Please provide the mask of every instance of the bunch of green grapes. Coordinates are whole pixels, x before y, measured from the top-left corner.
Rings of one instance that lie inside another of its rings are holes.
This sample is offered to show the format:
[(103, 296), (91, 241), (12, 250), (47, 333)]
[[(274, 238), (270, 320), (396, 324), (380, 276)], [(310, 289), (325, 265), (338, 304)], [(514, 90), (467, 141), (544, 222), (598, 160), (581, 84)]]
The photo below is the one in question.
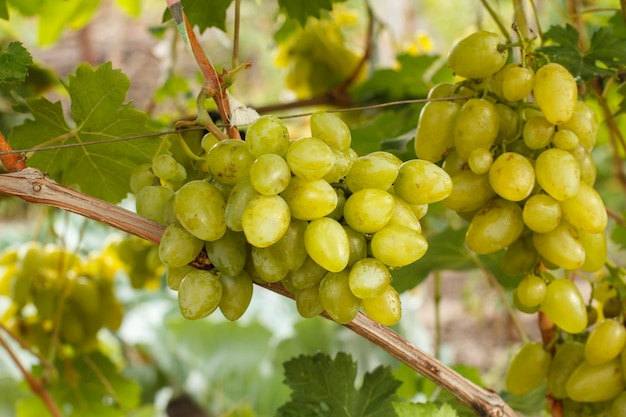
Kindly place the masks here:
[(12, 305), (1, 319), (10, 330), (30, 346), (38, 350), (43, 354), (47, 354), (55, 346), (68, 345), (79, 351), (91, 350), (97, 346), (97, 333), (102, 328), (116, 330), (120, 326), (123, 314), (122, 306), (114, 295), (113, 278), (118, 266), (104, 253), (93, 253), (84, 258), (57, 245), (51, 244), (42, 245), (34, 240), (17, 247), (6, 248), (0, 255), (0, 295), (11, 297)]
[(507, 64), (508, 51), (504, 38), (482, 30), (458, 42), (448, 57), (448, 64), (455, 74), (466, 79), (455, 84), (439, 84), (428, 93), (432, 100), (422, 110), (416, 132), (415, 151), (419, 158), (442, 164), (452, 178), (453, 192), (442, 204), (470, 222), (465, 239), (468, 248), (479, 255), (505, 250), (502, 268), (506, 274), (523, 276), (513, 295), (515, 306), (525, 313), (540, 312), (559, 328), (554, 355), (540, 343), (530, 342), (523, 345), (513, 359), (506, 380), (507, 389), (516, 395), (528, 391), (547, 378), (550, 395), (570, 408), (582, 403), (596, 403), (620, 417), (624, 415), (626, 397), (624, 376), (626, 331), (624, 327), (624, 304), (617, 291), (601, 291), (609, 281), (595, 277), (593, 298), (588, 307), (578, 288), (570, 279), (554, 277), (548, 270), (558, 269), (598, 273), (605, 266), (607, 214), (604, 202), (594, 187), (596, 168), (590, 153), (596, 142), (598, 122), (593, 110), (578, 98), (578, 87), (572, 74), (563, 66), (552, 62), (536, 68), (515, 63)]
[(165, 268), (159, 259), (158, 246), (138, 237), (129, 235), (122, 238), (113, 239), (105, 245), (103, 252), (111, 261), (115, 263), (117, 270), (122, 270), (129, 277), (131, 286), (136, 289), (156, 289), (160, 287), (162, 278)]
[[(166, 225), (159, 247), (160, 260), (167, 266), (167, 282), (170, 288), (177, 290), (181, 315), (190, 319), (203, 318), (219, 308), (227, 319), (236, 320), (244, 313), (251, 299), (253, 283), (280, 283), (294, 294), (298, 311), (303, 317), (313, 317), (324, 311), (338, 323), (349, 323), (361, 309), (374, 320), (386, 325), (396, 324), (401, 316), (400, 296), (391, 285), (391, 269), (408, 265), (422, 257), (429, 246), (421, 232), (420, 220), (426, 213), (428, 204), (445, 199), (453, 189), (451, 179), (445, 171), (429, 161), (413, 160), (404, 162), (388, 152), (376, 152), (360, 157), (350, 148), (351, 138), (349, 129), (341, 119), (331, 113), (317, 112), (310, 117), (311, 136), (292, 140), (284, 123), (274, 116), (262, 116), (248, 128), (245, 141), (230, 139), (218, 141), (211, 133), (203, 137), (208, 177), (187, 182), (175, 190), (163, 181), (158, 172), (176, 172), (176, 160), (161, 155), (154, 160), (151, 169), (138, 168), (134, 184), (140, 183), (138, 176), (145, 175), (144, 186), (137, 191), (137, 207), (139, 212)], [(206, 255), (214, 268), (210, 270), (197, 269), (189, 265), (202, 253)], [(168, 158), (171, 170), (156, 166)], [(158, 186), (154, 181), (155, 176), (161, 180)]]

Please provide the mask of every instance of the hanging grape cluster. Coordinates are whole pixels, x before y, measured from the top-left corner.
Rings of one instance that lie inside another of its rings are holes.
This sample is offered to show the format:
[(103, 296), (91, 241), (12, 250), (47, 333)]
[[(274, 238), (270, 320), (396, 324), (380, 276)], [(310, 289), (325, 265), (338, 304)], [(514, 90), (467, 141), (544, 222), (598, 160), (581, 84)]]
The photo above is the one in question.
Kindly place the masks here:
[[(351, 138), (349, 129), (341, 119), (331, 113), (316, 112), (310, 118), (311, 136), (292, 140), (284, 123), (274, 116), (262, 116), (247, 129), (245, 141), (233, 139), (219, 140), (209, 133), (202, 140), (206, 170), (204, 177), (187, 181), (185, 170), (172, 156), (163, 154), (154, 158), (151, 165), (139, 167), (130, 182), (137, 193), (137, 212), (166, 225), (159, 247), (160, 260), (167, 266), (167, 284), (177, 290), (181, 314), (190, 320), (205, 317), (218, 308), (227, 319), (236, 320), (244, 313), (252, 297), (253, 283), (280, 283), (294, 294), (298, 311), (303, 317), (313, 317), (324, 311), (338, 323), (349, 323), (361, 309), (373, 319), (385, 325), (394, 325), (401, 317), (400, 297), (391, 284), (390, 269), (405, 266), (421, 258), (429, 247), (421, 232), (420, 220), (426, 213), (428, 204), (445, 199), (453, 189), (451, 179), (445, 171), (429, 161), (419, 160), (402, 161), (388, 152), (376, 152), (360, 157), (350, 148)], [(205, 252), (214, 269), (209, 270), (196, 269), (188, 264)]]
[(13, 305), (5, 313), (3, 320), (14, 335), (19, 336), (27, 345), (37, 349), (42, 354), (46, 355), (52, 350), (61, 346), (71, 346), (74, 350), (87, 351), (97, 347), (97, 334), (101, 328), (118, 329), (122, 321), (123, 311), (121, 304), (115, 295), (113, 282), (116, 271), (122, 266), (117, 262), (115, 245), (108, 244), (101, 252), (94, 252), (84, 257), (56, 244), (43, 245), (36, 241), (29, 241), (17, 247), (9, 247), (0, 254), (0, 295), (10, 296)]
[[(524, 276), (513, 293), (515, 307), (526, 313), (541, 312), (564, 333), (558, 333), (553, 352), (536, 341), (523, 344), (511, 362), (506, 379), (507, 390), (514, 394), (524, 394), (547, 379), (549, 394), (572, 412), (588, 406), (622, 416), (626, 407), (625, 351), (626, 333), (623, 322), (624, 305), (614, 288), (609, 285), (611, 294), (601, 298), (596, 290), (593, 298), (604, 305), (598, 323), (590, 327), (598, 317), (594, 308), (588, 308), (577, 286), (569, 279), (556, 277), (547, 271), (559, 269), (596, 273), (605, 266), (607, 213), (604, 203), (594, 187), (596, 167), (590, 153), (596, 142), (598, 123), (593, 110), (578, 98), (577, 82), (566, 68), (556, 63), (548, 63), (537, 68), (515, 63), (507, 64), (508, 54), (504, 39), (493, 33), (482, 31), (471, 35), (458, 43), (449, 55), (448, 66), (465, 81), (437, 85), (428, 93), (432, 100), (422, 108), (416, 133), (415, 150), (418, 157), (441, 164), (453, 181), (453, 192), (442, 204), (470, 222), (465, 238), (467, 248), (480, 255), (505, 250), (502, 269), (507, 274)], [(599, 281), (595, 286), (598, 290), (609, 281)], [(589, 312), (596, 313), (591, 321)]]

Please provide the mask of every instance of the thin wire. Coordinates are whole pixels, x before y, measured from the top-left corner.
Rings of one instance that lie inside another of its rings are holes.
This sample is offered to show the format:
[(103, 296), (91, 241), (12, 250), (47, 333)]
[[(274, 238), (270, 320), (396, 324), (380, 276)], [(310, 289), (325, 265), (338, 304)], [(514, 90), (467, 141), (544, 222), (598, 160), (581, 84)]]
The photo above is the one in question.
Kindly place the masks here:
[[(15, 154), (20, 154), (70, 148), (87, 146), (134, 140), (143, 138), (156, 137), (183, 132), (182, 130), (169, 130), (160, 132), (122, 137), (97, 141), (64, 144), (33, 148), (7, 151), (0, 152), (0, 155)], [(393, 106), (407, 104), (425, 103), (432, 101), (439, 101), (460, 100), (470, 98), (470, 96), (464, 97), (455, 97), (446, 98), (437, 98), (415, 99), (395, 101), (373, 105), (331, 110), (326, 111), (332, 113), (366, 110)], [(278, 117), (281, 119), (288, 119), (312, 116), (312, 112), (304, 113)], [(184, 131), (199, 130), (205, 130), (204, 126), (186, 128)], [(219, 124), (218, 127), (226, 127)]]

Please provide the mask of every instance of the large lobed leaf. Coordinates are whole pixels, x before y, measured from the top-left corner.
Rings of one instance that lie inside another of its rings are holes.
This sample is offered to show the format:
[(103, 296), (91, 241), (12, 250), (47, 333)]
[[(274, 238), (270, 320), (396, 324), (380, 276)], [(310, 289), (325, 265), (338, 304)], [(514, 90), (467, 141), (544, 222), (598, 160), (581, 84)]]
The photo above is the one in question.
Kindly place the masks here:
[[(9, 141), (14, 149), (27, 149), (46, 146), (78, 144), (155, 133), (148, 125), (148, 115), (124, 102), (130, 82), (127, 76), (107, 63), (95, 69), (83, 63), (70, 78), (66, 86), (71, 102), (71, 120), (66, 120), (61, 103), (53, 103), (44, 98), (27, 99), (33, 118), (12, 130)], [(28, 160), (28, 165), (42, 170), (59, 183), (80, 188), (82, 192), (112, 203), (120, 202), (130, 190), (129, 181), (131, 173), (138, 164), (148, 162), (158, 147), (158, 140), (151, 138), (137, 139), (35, 152)]]
[(355, 388), (355, 381), (357, 373), (356, 364), (347, 353), (339, 352), (334, 360), (327, 355), (321, 353), (311, 356), (302, 355), (285, 363), (286, 384), (293, 390), (290, 401), (277, 410), (277, 417), (319, 417), (323, 416), (344, 417), (388, 417), (396, 415), (392, 403), (400, 382), (393, 377), (390, 368), (381, 366), (364, 375), (363, 382), (359, 389)]

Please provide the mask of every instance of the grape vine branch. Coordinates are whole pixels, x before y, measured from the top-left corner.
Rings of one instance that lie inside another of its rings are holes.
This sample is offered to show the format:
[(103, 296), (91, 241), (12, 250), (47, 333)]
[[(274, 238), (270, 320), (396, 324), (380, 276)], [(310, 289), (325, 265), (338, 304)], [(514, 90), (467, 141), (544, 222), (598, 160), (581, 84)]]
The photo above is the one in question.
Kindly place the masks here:
[[(0, 193), (18, 197), (30, 203), (47, 205), (69, 211), (147, 240), (155, 244), (159, 243), (164, 227), (154, 222), (125, 209), (105, 202), (56, 183), (39, 170), (28, 168), (16, 172), (0, 175)], [(419, 349), (390, 329), (372, 321), (360, 312), (355, 320), (344, 326), (363, 337), (452, 394), (461, 402), (472, 408), (478, 415), (488, 417), (516, 417), (515, 413), (496, 393), (481, 387), (466, 379), (425, 352)], [(261, 286), (280, 295), (291, 297), (289, 293), (279, 284), (268, 284)]]

